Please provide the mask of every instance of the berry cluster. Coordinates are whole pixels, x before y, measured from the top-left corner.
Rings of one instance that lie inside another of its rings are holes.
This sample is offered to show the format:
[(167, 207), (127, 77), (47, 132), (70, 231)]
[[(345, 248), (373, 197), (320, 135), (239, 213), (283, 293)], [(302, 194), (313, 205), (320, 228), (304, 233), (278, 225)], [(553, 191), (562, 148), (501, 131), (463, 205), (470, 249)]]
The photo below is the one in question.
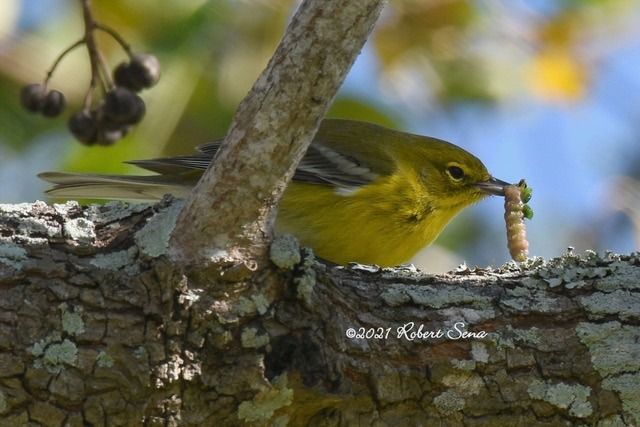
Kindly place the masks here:
[[(91, 65), (91, 84), (85, 96), (83, 109), (72, 114), (68, 122), (68, 127), (73, 136), (82, 143), (88, 145), (111, 145), (126, 135), (133, 126), (141, 121), (145, 113), (145, 103), (137, 93), (156, 84), (160, 77), (160, 64), (154, 55), (133, 53), (129, 46), (117, 32), (94, 21), (92, 17), (88, 2), (83, 2), (85, 25), (85, 36), (63, 51), (54, 62), (43, 84), (29, 84), (21, 89), (21, 103), (26, 110), (36, 113), (40, 113), (47, 117), (56, 117), (63, 112), (66, 104), (65, 97), (60, 91), (46, 89), (50, 78), (61, 60), (73, 49), (82, 45), (86, 45)], [(98, 49), (94, 35), (94, 30), (100, 30), (105, 32), (116, 40), (129, 56), (129, 60), (121, 63), (115, 68), (111, 77)], [(102, 90), (102, 97), (93, 96), (100, 86)]]
[(131, 126), (140, 122), (146, 111), (144, 100), (135, 93), (145, 88), (149, 88), (159, 81), (160, 73), (159, 63), (155, 56), (146, 54), (134, 54), (129, 62), (123, 62), (116, 67), (113, 74), (115, 86), (107, 91), (103, 100), (93, 108), (86, 108), (72, 115), (69, 121), (68, 126), (70, 131), (78, 141), (88, 145), (98, 144), (103, 145), (110, 145), (122, 138), (129, 132)]

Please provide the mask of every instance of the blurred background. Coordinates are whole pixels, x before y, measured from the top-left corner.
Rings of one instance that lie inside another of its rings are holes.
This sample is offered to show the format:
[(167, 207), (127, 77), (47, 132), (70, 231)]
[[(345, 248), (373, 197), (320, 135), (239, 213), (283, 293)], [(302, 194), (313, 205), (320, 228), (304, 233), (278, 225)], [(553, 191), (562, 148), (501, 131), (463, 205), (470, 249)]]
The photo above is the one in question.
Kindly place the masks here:
[[(637, 249), (640, 231), (640, 2), (631, 0), (391, 0), (336, 99), (329, 115), (377, 122), (390, 127), (449, 140), (478, 155), (496, 177), (513, 182), (525, 177), (535, 193), (531, 203), (535, 216), (527, 223), (531, 255), (558, 256), (566, 249), (629, 252)], [(18, 90), (24, 84), (41, 82), (58, 53), (82, 36), (83, 24), (78, 0), (1, 0), (0, 5), (0, 203), (12, 203), (44, 199), (45, 184), (36, 179), (36, 173), (47, 170), (137, 173), (122, 160), (189, 153), (193, 146), (223, 136), (236, 107), (268, 61), (297, 3), (291, 0), (114, 0), (93, 2), (97, 19), (119, 31), (136, 51), (155, 53), (162, 63), (162, 78), (157, 86), (141, 94), (147, 105), (146, 117), (131, 134), (111, 147), (86, 147), (74, 141), (66, 129), (67, 117), (80, 109), (89, 80), (89, 66), (85, 49), (74, 50), (58, 68), (49, 87), (63, 91), (70, 105), (63, 116), (53, 120), (21, 110)], [(469, 265), (500, 265), (509, 259), (503, 220), (503, 199), (493, 198), (477, 204), (452, 221), (435, 245), (417, 257), (415, 263), (429, 272), (447, 271), (464, 261)], [(112, 69), (126, 57), (122, 49), (102, 33), (97, 39)]]

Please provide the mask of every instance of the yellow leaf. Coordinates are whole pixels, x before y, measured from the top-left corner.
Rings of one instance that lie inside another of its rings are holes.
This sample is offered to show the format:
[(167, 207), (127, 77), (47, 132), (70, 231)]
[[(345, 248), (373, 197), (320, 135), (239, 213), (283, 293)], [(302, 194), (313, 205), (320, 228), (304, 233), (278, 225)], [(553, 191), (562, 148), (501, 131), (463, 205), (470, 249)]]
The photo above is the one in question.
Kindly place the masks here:
[(562, 49), (548, 49), (542, 51), (533, 58), (528, 75), (529, 84), (533, 94), (545, 100), (553, 102), (574, 102), (579, 100), (585, 95), (587, 83), (587, 75), (585, 67), (568, 50)]

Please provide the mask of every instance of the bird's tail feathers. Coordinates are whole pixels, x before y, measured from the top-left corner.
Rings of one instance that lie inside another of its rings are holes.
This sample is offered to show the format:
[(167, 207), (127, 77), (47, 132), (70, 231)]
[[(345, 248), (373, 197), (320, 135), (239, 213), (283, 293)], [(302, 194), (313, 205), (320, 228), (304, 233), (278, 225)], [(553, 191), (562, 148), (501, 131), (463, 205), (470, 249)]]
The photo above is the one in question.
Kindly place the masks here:
[(159, 175), (133, 176), (65, 173), (61, 172), (42, 172), (38, 177), (55, 185), (45, 192), (50, 196), (60, 198), (117, 199), (121, 200), (152, 201), (161, 199), (165, 194), (169, 193), (181, 198), (189, 192), (193, 182), (188, 183), (175, 177)]

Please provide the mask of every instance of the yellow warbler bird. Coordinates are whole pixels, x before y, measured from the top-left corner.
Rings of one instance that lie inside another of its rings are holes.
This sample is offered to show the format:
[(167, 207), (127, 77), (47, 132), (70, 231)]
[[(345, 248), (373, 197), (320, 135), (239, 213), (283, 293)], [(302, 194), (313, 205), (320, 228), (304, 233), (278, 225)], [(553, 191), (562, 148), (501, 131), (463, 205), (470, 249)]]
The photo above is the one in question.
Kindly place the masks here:
[[(317, 134), (299, 165), (281, 201), (276, 223), (277, 232), (294, 234), (305, 246), (311, 247), (322, 258), (341, 264), (353, 261), (389, 266), (405, 262), (435, 239), (451, 219), (465, 207), (490, 195), (504, 195), (505, 182), (493, 178), (479, 159), (457, 146), (441, 140), (387, 129), (377, 125), (357, 121), (332, 119), (323, 121)], [(181, 198), (187, 194), (213, 159), (220, 143), (215, 142), (199, 146), (197, 154), (177, 157), (135, 161), (129, 162), (157, 174), (142, 176), (98, 175), (45, 172), (38, 176), (56, 185), (47, 192), (54, 197), (142, 200), (160, 199), (166, 192)]]

